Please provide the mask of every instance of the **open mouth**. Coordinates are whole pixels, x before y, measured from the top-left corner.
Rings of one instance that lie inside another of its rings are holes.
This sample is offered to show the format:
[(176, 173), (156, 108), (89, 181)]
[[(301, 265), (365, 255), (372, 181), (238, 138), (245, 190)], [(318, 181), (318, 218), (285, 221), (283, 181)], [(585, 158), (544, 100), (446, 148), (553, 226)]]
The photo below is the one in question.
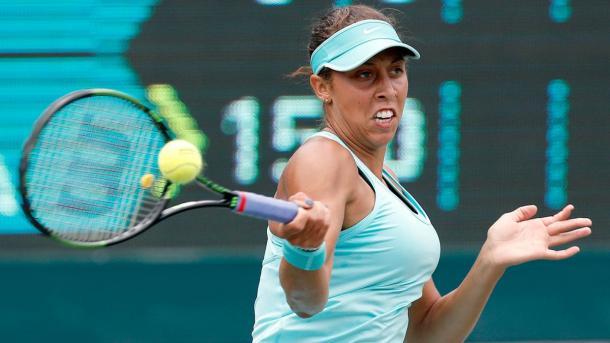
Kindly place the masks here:
[(391, 110), (382, 110), (378, 112), (377, 112), (375, 116), (375, 120), (376, 122), (381, 124), (385, 123), (389, 123), (395, 115), (393, 111)]

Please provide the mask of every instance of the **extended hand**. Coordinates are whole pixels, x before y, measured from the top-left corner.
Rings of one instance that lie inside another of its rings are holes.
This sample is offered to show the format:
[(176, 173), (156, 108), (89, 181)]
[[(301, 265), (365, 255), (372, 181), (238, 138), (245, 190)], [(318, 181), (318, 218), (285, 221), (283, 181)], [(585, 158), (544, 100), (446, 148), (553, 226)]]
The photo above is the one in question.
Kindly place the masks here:
[(512, 212), (502, 215), (489, 229), (487, 239), (482, 250), (494, 265), (505, 268), (511, 266), (538, 259), (557, 260), (568, 258), (578, 253), (580, 249), (576, 245), (559, 251), (551, 248), (565, 244), (587, 236), (591, 233), (592, 221), (588, 218), (569, 218), (574, 207), (570, 204), (553, 216), (541, 218), (533, 218), (537, 211), (536, 206), (530, 205), (521, 207)]

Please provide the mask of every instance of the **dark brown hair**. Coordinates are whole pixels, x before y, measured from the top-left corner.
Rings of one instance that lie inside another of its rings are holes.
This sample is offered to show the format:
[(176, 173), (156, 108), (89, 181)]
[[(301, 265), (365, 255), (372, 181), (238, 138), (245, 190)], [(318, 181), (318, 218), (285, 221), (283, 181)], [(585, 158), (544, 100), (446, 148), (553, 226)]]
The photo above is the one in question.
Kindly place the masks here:
[[(396, 25), (396, 20), (391, 15), (382, 13), (383, 12), (365, 5), (354, 5), (350, 6), (333, 8), (327, 12), (312, 24), (310, 39), (307, 49), (309, 58), (317, 47), (336, 32), (352, 24), (363, 20), (372, 19), (382, 20), (394, 26)], [(308, 77), (312, 74), (311, 68), (308, 64), (300, 67), (289, 75), (291, 77), (299, 77), (303, 76)], [(319, 74), (327, 80), (330, 76), (329, 69), (325, 68)]]

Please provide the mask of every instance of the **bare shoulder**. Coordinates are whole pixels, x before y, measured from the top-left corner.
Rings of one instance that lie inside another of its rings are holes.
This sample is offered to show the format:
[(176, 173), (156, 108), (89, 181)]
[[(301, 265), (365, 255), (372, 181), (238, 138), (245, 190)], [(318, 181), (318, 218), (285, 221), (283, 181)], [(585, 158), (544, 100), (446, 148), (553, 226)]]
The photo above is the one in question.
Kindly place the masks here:
[(289, 161), (282, 175), (278, 189), (278, 197), (285, 198), (297, 191), (302, 191), (325, 198), (331, 194), (338, 195), (345, 192), (344, 197), (350, 192), (350, 186), (358, 176), (356, 164), (350, 152), (338, 143), (322, 137), (315, 137), (310, 139), (295, 152)]
[[(315, 137), (310, 139), (298, 149), (292, 157), (291, 162), (298, 163), (305, 162), (309, 164), (309, 162), (317, 162), (318, 167), (323, 166), (329, 168), (342, 168), (349, 167), (354, 170), (356, 170), (356, 165), (354, 159), (349, 151), (338, 143), (332, 140), (321, 137)], [(317, 166), (311, 166), (315, 168)]]

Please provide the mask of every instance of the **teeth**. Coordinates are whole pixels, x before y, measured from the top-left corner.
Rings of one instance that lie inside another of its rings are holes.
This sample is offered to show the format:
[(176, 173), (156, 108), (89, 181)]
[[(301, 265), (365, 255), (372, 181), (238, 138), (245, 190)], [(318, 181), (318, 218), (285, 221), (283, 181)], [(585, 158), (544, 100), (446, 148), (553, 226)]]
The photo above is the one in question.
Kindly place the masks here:
[(380, 111), (376, 114), (376, 118), (381, 119), (387, 119), (393, 116), (393, 112), (390, 110), (383, 110), (385, 111)]

